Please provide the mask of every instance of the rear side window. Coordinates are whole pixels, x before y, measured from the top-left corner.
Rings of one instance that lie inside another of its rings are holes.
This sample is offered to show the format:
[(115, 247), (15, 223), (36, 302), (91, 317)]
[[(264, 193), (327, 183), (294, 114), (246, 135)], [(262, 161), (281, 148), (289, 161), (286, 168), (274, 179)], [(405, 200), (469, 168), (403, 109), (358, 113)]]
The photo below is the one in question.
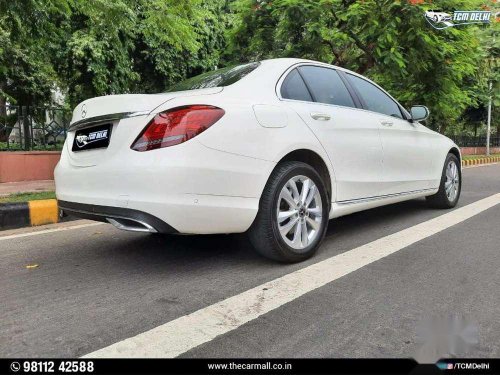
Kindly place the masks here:
[(181, 91), (208, 88), (228, 86), (240, 80), (257, 68), (261, 64), (258, 62), (254, 62), (254, 63), (232, 66), (209, 72), (187, 79), (168, 88), (167, 92)]
[(300, 72), (312, 94), (314, 101), (321, 103), (331, 104), (349, 107), (356, 107), (350, 94), (339, 75), (334, 69), (312, 66), (303, 66), (299, 68)]
[(403, 118), (399, 107), (394, 100), (373, 84), (363, 79), (348, 73), (348, 78), (350, 82), (355, 88), (364, 101), (368, 110), (395, 117)]
[(297, 70), (298, 69), (293, 69), (287, 76), (284, 81), (281, 87), (281, 95), (283, 98), (296, 100), (307, 101), (313, 101), (311, 96), (303, 80)]

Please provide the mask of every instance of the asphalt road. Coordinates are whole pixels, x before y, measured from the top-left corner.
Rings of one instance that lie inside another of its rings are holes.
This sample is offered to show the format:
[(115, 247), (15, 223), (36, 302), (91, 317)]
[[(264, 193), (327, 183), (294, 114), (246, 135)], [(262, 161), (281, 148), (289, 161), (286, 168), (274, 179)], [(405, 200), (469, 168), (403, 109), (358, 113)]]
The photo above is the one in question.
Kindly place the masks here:
[[(110, 225), (97, 225), (18, 237), (27, 230), (9, 231), (9, 239), (0, 239), (0, 357), (75, 357), (87, 354), (134, 336), (298, 270), (450, 212), (426, 208), (425, 200), (414, 200), (332, 220), (322, 248), (314, 258), (301, 264), (284, 265), (271, 262), (255, 254), (242, 235), (164, 237), (119, 231)], [(425, 328), (434, 327), (428, 319), (435, 318), (450, 322), (450, 315), (467, 327), (470, 338), (452, 348), (456, 354), (474, 357), (500, 357), (500, 205), (496, 205), (450, 227), (334, 280), (204, 343), (190, 347), (181, 357), (416, 357), (425, 360), (436, 354), (431, 339), (425, 337)], [(500, 165), (464, 169), (464, 184), (458, 209), (500, 192)], [(446, 331), (454, 330), (452, 323)]]

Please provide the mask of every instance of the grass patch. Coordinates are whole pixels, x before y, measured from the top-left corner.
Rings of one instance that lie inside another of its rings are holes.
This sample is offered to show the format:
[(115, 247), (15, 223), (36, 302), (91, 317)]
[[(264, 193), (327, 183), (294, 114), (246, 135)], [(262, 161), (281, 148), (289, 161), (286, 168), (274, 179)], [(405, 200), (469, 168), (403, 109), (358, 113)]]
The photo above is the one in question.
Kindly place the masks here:
[[(464, 155), (462, 156), (463, 160), (470, 160), (486, 158), (488, 156), (484, 155)], [(500, 157), (500, 154), (492, 154), (488, 157)]]
[(6, 196), (0, 197), (0, 203), (9, 203), (26, 202), (32, 200), (55, 199), (55, 192), (51, 191), (44, 192), (19, 193), (11, 194)]

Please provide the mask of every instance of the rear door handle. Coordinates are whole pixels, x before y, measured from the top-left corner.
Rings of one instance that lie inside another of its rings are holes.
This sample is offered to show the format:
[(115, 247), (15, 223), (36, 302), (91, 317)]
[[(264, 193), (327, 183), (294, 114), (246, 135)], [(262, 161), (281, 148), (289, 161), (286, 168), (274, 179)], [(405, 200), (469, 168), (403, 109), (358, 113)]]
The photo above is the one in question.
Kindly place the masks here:
[(391, 121), (381, 121), (381, 124), (384, 126), (390, 127), (393, 126), (393, 122)]
[(313, 119), (321, 121), (327, 121), (331, 119), (330, 115), (323, 113), (313, 112), (309, 114)]

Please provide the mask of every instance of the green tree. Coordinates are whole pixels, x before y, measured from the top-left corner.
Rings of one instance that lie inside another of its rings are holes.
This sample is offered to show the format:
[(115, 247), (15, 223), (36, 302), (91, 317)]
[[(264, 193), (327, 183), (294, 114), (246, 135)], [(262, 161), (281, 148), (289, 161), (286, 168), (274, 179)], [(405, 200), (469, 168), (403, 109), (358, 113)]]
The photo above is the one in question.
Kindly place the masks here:
[(225, 45), (224, 35), (228, 11), (224, 0), (117, 0), (112, 2), (105, 0), (53, 0), (45, 1), (29, 0), (22, 2), (0, 0), (0, 105), (7, 100), (23, 105), (50, 103), (51, 91), (59, 87), (65, 92), (68, 104), (72, 107), (82, 100), (99, 95), (139, 92), (156, 92), (164, 90), (169, 85), (186, 77), (216, 68)]
[(61, 34), (57, 42), (58, 48), (53, 58), (53, 63), (67, 94), (67, 100), (73, 106), (82, 100), (94, 96), (117, 93), (125, 93), (129, 91), (132, 84), (139, 79), (138, 73), (134, 71), (130, 55), (133, 50), (137, 23), (137, 17), (132, 8), (126, 1), (120, 0), (115, 1), (97, 0), (90, 2), (79, 0), (72, 3), (69, 16), (55, 20), (57, 27), (61, 30)]
[[(161, 91), (172, 84), (188, 77), (216, 68), (220, 60), (220, 53), (224, 50), (225, 42), (224, 34), (227, 23), (227, 8), (224, 0), (191, 1), (190, 5), (173, 0), (159, 0), (152, 2), (146, 0), (141, 15), (141, 32), (138, 38), (134, 55), (135, 70), (141, 73), (140, 79), (135, 86), (135, 90), (141, 92), (156, 92)], [(174, 27), (177, 20), (178, 26)]]
[(136, 92), (159, 92), (171, 84), (188, 76), (214, 68), (219, 60), (219, 52), (223, 46), (224, 18), (222, 1), (185, 0), (180, 2), (176, 0), (120, 0), (112, 2), (105, 0), (97, 0), (90, 3), (82, 0), (71, 5), (71, 16), (58, 22), (67, 33), (67, 38), (60, 38), (61, 46), (55, 58), (56, 69), (66, 86), (69, 101), (72, 106), (87, 98), (100, 95)]
[[(479, 28), (475, 30), (478, 39), (482, 48), (479, 52), (478, 66), (475, 70), (474, 75), (468, 79), (467, 84), (471, 98), (471, 104), (466, 109), (462, 117), (462, 121), (452, 128), (454, 133), (461, 134), (485, 135), (487, 118), (487, 110), (490, 97), (492, 98), (492, 109), (491, 130), (493, 135), (500, 136), (500, 56), (499, 24), (497, 19), (492, 19), (491, 26)], [(491, 6), (485, 5), (482, 7), (489, 10), (494, 14), (498, 12), (492, 6), (496, 3), (491, 1)]]
[[(57, 32), (52, 24), (51, 19), (56, 16), (69, 13), (69, 9), (66, 0), (51, 0), (45, 1), (27, 0), (22, 2), (16, 1), (0, 0), (0, 123), (12, 126), (16, 119), (13, 115), (7, 116), (6, 103), (15, 104), (22, 108), (50, 102), (52, 90), (57, 86), (58, 79), (51, 63), (51, 41), (56, 39)], [(0, 140), (5, 141), (9, 135), (11, 128), (2, 126), (0, 130)], [(29, 141), (28, 123), (25, 119), (24, 130), (26, 145)]]
[(0, 0), (0, 105), (5, 105), (6, 100), (19, 105), (28, 105), (48, 101), (50, 97), (51, 90), (57, 83), (57, 75), (51, 63), (51, 57), (50, 41), (56, 39), (56, 31), (51, 22), (52, 17), (69, 13), (68, 3), (64, 0), (53, 0), (45, 1), (27, 0), (22, 2), (16, 1)]
[[(417, 103), (427, 105), (431, 110), (430, 125), (444, 133), (449, 125), (456, 123), (465, 109), (474, 103), (473, 87), (472, 82), (480, 62), (482, 47), (474, 26), (436, 30), (427, 23), (423, 15), (429, 6), (420, 1), (368, 0), (361, 1), (347, 0), (281, 0), (269, 1), (237, 0), (233, 8), (238, 15), (234, 29), (230, 35), (231, 51), (235, 59), (256, 59), (276, 57), (296, 57), (309, 58), (339, 65), (366, 75), (378, 82), (405, 105)], [(446, 9), (473, 9), (478, 6), (478, 1), (441, 1), (431, 6)]]
[(496, 135), (500, 137), (500, 120), (499, 116), (500, 112), (500, 44), (499, 25), (497, 21), (489, 28), (485, 28), (480, 31), (479, 37), (484, 47), (482, 55), (482, 59), (477, 74), (475, 96), (477, 104), (474, 108), (482, 108), (486, 117), (488, 103), (491, 97), (492, 105), (492, 123), (491, 121), (492, 132), (496, 127)]

